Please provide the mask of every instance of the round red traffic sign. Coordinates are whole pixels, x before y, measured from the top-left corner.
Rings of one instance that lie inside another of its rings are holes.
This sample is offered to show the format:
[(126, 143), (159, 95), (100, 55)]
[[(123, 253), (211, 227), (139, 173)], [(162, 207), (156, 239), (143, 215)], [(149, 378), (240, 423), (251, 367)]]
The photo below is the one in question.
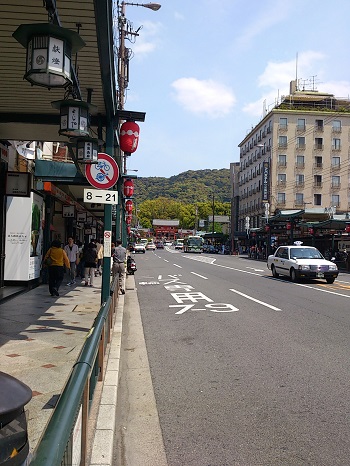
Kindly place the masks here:
[(86, 165), (85, 172), (86, 177), (90, 184), (94, 187), (98, 189), (108, 189), (115, 185), (119, 177), (119, 169), (117, 164), (115, 160), (109, 155), (105, 153), (98, 153), (98, 162), (95, 164), (90, 164)]

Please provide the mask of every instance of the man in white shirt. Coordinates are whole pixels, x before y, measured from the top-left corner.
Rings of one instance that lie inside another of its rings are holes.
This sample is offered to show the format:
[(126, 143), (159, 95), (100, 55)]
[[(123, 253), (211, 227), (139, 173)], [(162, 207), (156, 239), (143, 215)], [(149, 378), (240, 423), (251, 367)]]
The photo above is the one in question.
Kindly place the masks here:
[(70, 262), (70, 268), (69, 272), (70, 276), (70, 281), (66, 285), (70, 286), (76, 283), (75, 279), (76, 273), (76, 268), (77, 262), (79, 258), (79, 250), (78, 245), (74, 243), (73, 237), (69, 237), (68, 239), (68, 243), (64, 248)]

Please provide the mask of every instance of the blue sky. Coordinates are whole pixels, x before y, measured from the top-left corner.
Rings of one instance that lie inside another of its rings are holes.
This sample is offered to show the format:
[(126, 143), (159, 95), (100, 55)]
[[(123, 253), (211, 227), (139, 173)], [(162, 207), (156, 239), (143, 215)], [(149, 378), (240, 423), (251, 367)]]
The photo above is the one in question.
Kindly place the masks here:
[(333, 93), (337, 98), (350, 96), (349, 28), (350, 0), (249, 0), (158, 0), (162, 8), (155, 12), (146, 8), (126, 5), (126, 18), (131, 21), (135, 30), (142, 26), (135, 43), (126, 42), (126, 46), (132, 49), (129, 84), (126, 96), (125, 109), (146, 112), (146, 121), (140, 124), (140, 137), (138, 150), (127, 159), (127, 169), (137, 169), (139, 177), (159, 176), (168, 177), (190, 170), (229, 168), (229, 163), (239, 161), (238, 145), (246, 135), (262, 118), (264, 101), (269, 110), (281, 96), (288, 94), (290, 81), (296, 77), (296, 57), (298, 56), (298, 78), (307, 85), (314, 79), (318, 91)]

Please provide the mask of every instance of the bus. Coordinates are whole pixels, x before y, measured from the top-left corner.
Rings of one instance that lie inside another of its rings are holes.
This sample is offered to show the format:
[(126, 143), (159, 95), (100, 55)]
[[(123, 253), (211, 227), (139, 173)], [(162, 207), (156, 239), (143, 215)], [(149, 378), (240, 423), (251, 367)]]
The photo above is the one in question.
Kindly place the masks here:
[(202, 237), (198, 236), (194, 235), (196, 236), (189, 236), (184, 239), (184, 248), (183, 246), (184, 252), (189, 252), (202, 253), (203, 251), (203, 245), (204, 241)]

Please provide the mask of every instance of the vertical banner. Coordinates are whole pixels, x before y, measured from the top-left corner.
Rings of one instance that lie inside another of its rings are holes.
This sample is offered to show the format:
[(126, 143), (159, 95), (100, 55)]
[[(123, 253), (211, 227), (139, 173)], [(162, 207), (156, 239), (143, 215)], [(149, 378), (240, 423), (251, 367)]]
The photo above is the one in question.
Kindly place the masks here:
[(262, 202), (269, 202), (270, 194), (269, 190), (270, 182), (270, 168), (269, 163), (268, 161), (264, 161), (262, 165)]
[(11, 281), (28, 281), (39, 277), (42, 259), (43, 247), (43, 220), (44, 202), (41, 196), (32, 192), (30, 197), (19, 197), (7, 196), (5, 253), (6, 254), (4, 279)]

